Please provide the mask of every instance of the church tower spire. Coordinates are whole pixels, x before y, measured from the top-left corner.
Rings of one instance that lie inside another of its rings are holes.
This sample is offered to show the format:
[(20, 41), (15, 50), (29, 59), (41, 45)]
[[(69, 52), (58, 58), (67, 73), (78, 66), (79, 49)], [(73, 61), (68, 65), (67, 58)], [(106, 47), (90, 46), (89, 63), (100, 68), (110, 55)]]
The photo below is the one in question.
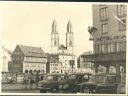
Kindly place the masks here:
[(52, 28), (51, 37), (51, 54), (57, 54), (58, 53), (59, 41), (59, 35), (57, 31), (57, 24), (55, 18), (52, 24)]
[(72, 24), (70, 20), (69, 19), (67, 26), (67, 32), (72, 32)]
[(57, 30), (57, 24), (55, 18), (52, 25), (52, 32), (56, 32)]
[(68, 52), (68, 54), (73, 54), (74, 40), (73, 42), (74, 38), (73, 35), (72, 24), (70, 20), (69, 20), (67, 24), (67, 28), (66, 37), (66, 45)]

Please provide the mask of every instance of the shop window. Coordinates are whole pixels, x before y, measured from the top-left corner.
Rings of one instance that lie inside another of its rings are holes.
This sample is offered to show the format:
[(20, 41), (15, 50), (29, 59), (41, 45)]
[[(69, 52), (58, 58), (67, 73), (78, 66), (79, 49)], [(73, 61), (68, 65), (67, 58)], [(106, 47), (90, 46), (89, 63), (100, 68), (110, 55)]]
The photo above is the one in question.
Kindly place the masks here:
[(120, 42), (117, 42), (116, 45), (116, 52), (122, 51), (121, 50), (121, 46)]
[(99, 52), (101, 53), (105, 53), (105, 48), (104, 44), (100, 44), (102, 45), (99, 45)]
[(114, 50), (113, 49), (114, 47), (112, 43), (108, 44), (107, 45), (107, 51), (108, 53), (112, 53)]

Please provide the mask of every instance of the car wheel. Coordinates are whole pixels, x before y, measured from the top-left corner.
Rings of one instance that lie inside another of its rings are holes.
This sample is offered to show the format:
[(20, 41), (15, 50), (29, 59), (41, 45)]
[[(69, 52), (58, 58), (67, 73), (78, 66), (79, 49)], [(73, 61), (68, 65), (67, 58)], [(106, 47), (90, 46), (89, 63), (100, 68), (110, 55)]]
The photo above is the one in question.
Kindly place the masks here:
[(83, 89), (83, 93), (90, 93), (90, 90), (86, 87), (84, 88)]
[(54, 88), (52, 91), (53, 93), (57, 93), (58, 92), (57, 89)]
[(44, 90), (40, 90), (40, 93), (46, 93), (46, 91)]
[(123, 85), (119, 85), (117, 89), (117, 94), (123, 94), (124, 93), (125, 95), (125, 87)]

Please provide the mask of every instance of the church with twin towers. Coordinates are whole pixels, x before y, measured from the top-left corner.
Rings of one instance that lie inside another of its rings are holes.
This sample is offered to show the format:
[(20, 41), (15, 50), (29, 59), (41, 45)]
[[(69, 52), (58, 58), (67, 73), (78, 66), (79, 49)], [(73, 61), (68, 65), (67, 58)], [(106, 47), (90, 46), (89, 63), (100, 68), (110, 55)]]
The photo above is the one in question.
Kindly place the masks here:
[(66, 45), (60, 44), (59, 39), (59, 33), (57, 29), (58, 26), (56, 21), (55, 18), (52, 24), (51, 40), (51, 54), (66, 54), (73, 55), (74, 42), (74, 38), (73, 34), (72, 25), (71, 21), (69, 20), (67, 24), (66, 37)]

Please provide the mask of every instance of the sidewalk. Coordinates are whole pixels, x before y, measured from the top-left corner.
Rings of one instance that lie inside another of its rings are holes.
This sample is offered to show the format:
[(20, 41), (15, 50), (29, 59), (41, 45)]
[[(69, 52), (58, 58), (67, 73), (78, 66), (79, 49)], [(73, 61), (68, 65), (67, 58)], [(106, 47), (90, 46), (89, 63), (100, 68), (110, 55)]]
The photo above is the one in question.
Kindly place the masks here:
[(25, 86), (26, 85), (20, 84), (1, 84), (1, 90), (31, 90), (34, 89), (35, 91), (36, 87), (35, 85), (33, 85), (32, 89), (28, 88), (26, 89)]

